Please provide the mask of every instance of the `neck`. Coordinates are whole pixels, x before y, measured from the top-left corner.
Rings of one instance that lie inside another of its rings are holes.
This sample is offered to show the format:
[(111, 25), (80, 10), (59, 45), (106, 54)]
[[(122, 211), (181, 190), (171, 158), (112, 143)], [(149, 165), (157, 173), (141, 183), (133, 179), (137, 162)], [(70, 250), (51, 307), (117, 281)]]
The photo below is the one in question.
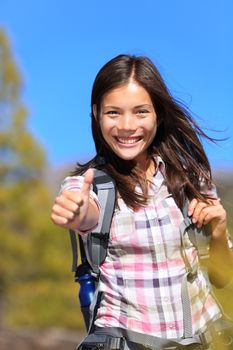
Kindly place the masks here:
[(138, 166), (143, 173), (144, 173), (145, 177), (147, 180), (151, 180), (155, 173), (156, 169), (156, 165), (152, 157), (147, 157), (144, 162), (142, 162), (138, 163)]
[(153, 159), (150, 159), (148, 166), (146, 170), (146, 179), (150, 181), (151, 181), (155, 173), (156, 169), (156, 165)]

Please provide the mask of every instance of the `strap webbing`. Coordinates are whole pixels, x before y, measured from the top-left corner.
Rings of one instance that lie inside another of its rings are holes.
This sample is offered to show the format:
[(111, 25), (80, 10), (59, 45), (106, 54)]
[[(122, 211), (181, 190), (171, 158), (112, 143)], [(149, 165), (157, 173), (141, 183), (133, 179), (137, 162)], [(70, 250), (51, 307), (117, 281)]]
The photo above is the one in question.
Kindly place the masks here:
[(211, 339), (208, 333), (197, 334), (189, 338), (183, 339), (185, 338), (173, 338), (169, 339), (165, 338), (162, 338), (133, 331), (126, 329), (115, 327), (105, 327), (101, 328), (97, 327), (95, 330), (95, 335), (104, 334), (117, 337), (123, 337), (132, 342), (139, 344), (141, 344), (146, 347), (153, 349), (158, 349), (178, 347), (176, 345), (180, 345), (184, 346), (192, 344), (203, 344), (203, 338), (208, 338), (209, 342)]
[(188, 291), (188, 280), (191, 278), (195, 278), (197, 272), (196, 267), (193, 267), (190, 263), (186, 254), (184, 239), (184, 236), (186, 232), (190, 227), (190, 221), (191, 221), (187, 216), (183, 221), (180, 226), (181, 249), (181, 253), (185, 264), (186, 272), (186, 273), (183, 277), (181, 287), (181, 296), (183, 311), (183, 317), (184, 337), (185, 339), (193, 336), (192, 325), (192, 316), (191, 303)]
[(90, 259), (90, 263), (93, 269), (94, 274), (98, 275), (99, 271), (99, 267), (106, 258), (108, 241), (111, 223), (114, 210), (115, 202), (115, 187), (114, 182), (110, 181), (107, 183), (101, 184), (97, 184), (98, 198), (101, 204), (101, 211), (98, 226), (91, 235), (88, 248)]
[(181, 297), (183, 309), (183, 319), (184, 335), (184, 339), (189, 338), (193, 336), (192, 323), (192, 319), (191, 304), (188, 291), (188, 278), (189, 272), (187, 272), (184, 276), (182, 281), (181, 290)]
[(69, 230), (71, 244), (72, 252), (72, 272), (76, 272), (77, 266), (78, 257), (78, 253), (77, 240), (75, 231), (71, 230)]

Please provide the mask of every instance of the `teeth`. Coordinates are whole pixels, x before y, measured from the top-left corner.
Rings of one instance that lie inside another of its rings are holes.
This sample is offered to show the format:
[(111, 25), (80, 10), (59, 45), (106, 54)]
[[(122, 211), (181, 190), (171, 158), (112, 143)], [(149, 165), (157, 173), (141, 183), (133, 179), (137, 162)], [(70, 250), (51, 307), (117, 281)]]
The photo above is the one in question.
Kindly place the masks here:
[(127, 138), (117, 138), (119, 142), (126, 144), (132, 144), (138, 141), (139, 141), (140, 138), (133, 138), (127, 139), (129, 138), (125, 139)]

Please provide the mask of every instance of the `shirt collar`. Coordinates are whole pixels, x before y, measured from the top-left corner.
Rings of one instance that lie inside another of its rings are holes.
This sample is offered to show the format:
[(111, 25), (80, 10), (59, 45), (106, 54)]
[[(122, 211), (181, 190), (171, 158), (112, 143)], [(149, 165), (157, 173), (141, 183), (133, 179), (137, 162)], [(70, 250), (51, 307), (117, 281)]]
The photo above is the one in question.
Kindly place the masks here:
[(159, 155), (155, 155), (153, 158), (155, 162), (157, 167), (156, 167), (162, 174), (164, 178), (165, 176), (166, 171), (165, 168), (165, 164), (161, 157)]

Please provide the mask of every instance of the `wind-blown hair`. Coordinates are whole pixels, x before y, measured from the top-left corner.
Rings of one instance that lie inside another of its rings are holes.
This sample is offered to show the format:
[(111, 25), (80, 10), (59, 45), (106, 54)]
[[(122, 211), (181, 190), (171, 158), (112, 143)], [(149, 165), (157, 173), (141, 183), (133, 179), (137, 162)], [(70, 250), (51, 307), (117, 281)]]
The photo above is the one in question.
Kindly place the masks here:
[[(115, 179), (118, 193), (129, 207), (136, 209), (147, 204), (148, 198), (148, 185), (144, 175), (140, 170), (135, 162), (121, 159), (113, 152), (103, 138), (99, 123), (102, 99), (106, 93), (115, 88), (126, 84), (131, 80), (135, 81), (147, 91), (152, 101), (157, 117), (158, 126), (156, 134), (148, 151), (148, 156), (160, 155), (165, 164), (167, 185), (179, 207), (182, 208), (186, 196), (190, 199), (195, 197), (203, 200), (205, 195), (201, 194), (201, 189), (200, 178), (203, 184), (208, 188), (212, 181), (210, 165), (199, 138), (200, 136), (212, 141), (214, 140), (204, 133), (192, 117), (187, 108), (186, 108), (172, 97), (159, 72), (151, 60), (143, 56), (119, 55), (111, 60), (102, 67), (97, 75), (93, 85), (91, 102), (91, 106), (96, 105), (96, 119), (92, 112), (91, 116), (92, 120), (92, 132), (95, 144), (97, 155), (87, 163), (82, 165), (78, 163), (76, 170), (72, 173), (75, 175), (83, 174), (89, 167), (105, 168)], [(141, 193), (136, 192), (135, 188), (138, 184), (143, 192)]]

